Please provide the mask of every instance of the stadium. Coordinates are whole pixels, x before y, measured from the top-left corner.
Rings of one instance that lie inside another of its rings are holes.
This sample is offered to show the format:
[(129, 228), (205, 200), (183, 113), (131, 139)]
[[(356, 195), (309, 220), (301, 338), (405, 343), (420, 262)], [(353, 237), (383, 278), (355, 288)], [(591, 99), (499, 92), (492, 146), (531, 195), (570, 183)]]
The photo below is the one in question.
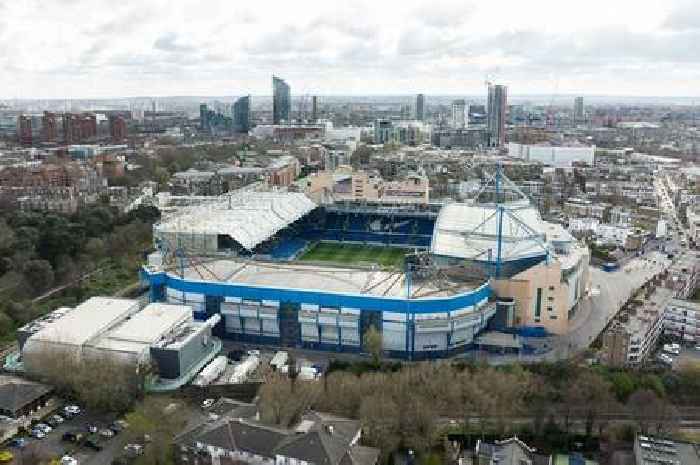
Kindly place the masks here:
[[(498, 309), (494, 286), (536, 266), (548, 263), (557, 254), (536, 209), (531, 206), (505, 177), (488, 184), (472, 202), (442, 205), (374, 204), (369, 202), (316, 204), (302, 193), (241, 190), (210, 201), (178, 208), (153, 227), (158, 252), (151, 254), (141, 276), (150, 287), (150, 300), (192, 306), (196, 319), (204, 320), (218, 313), (223, 319), (213, 331), (218, 337), (259, 344), (348, 352), (363, 352), (363, 335), (372, 326), (381, 332), (383, 348), (389, 356), (416, 359), (450, 356), (472, 348), (480, 332), (488, 327)], [(512, 315), (504, 320), (511, 326), (515, 324)]]

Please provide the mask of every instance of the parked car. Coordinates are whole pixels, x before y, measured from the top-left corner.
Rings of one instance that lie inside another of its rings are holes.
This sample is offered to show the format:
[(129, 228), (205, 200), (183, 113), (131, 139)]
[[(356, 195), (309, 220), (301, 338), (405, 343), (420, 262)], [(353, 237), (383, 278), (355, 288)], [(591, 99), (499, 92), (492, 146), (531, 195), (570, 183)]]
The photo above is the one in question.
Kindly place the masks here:
[(39, 429), (40, 430), (46, 434), (50, 433), (52, 430), (51, 426), (48, 425), (44, 423), (39, 423), (34, 426), (35, 429)]
[(14, 459), (14, 455), (11, 451), (7, 450), (1, 450), (0, 453), (0, 463), (8, 463), (12, 461)]
[(63, 423), (64, 421), (63, 417), (59, 415), (53, 415), (47, 420), (48, 424), (54, 427), (55, 427)]
[(89, 448), (93, 450), (98, 452), (102, 450), (102, 446), (97, 443), (97, 441), (91, 438), (89, 438), (85, 440), (84, 445)]
[(657, 359), (661, 362), (668, 365), (672, 365), (673, 363), (673, 359), (670, 355), (663, 353), (658, 355)]
[(78, 461), (74, 458), (69, 455), (65, 455), (60, 459), (59, 464), (62, 465), (78, 465)]
[(110, 429), (102, 429), (101, 431), (100, 429), (99, 435), (105, 438), (111, 438), (116, 434)]
[(129, 456), (132, 457), (138, 456), (143, 454), (143, 446), (139, 444), (129, 443), (124, 448), (125, 453)]
[(78, 443), (79, 442), (84, 438), (84, 434), (81, 432), (67, 432), (62, 435), (62, 440), (74, 443)]
[(118, 434), (123, 431), (124, 428), (118, 423), (116, 421), (109, 426), (109, 428), (114, 434)]
[(75, 405), (69, 405), (64, 407), (64, 413), (69, 417), (75, 416), (80, 414), (81, 410), (79, 406)]
[(93, 434), (98, 432), (98, 430), (97, 426), (91, 424), (87, 424), (86, 426), (86, 430), (90, 433), (94, 433)]
[(31, 436), (35, 438), (36, 439), (42, 439), (46, 437), (46, 433), (39, 429), (33, 429), (31, 432)]
[(20, 438), (15, 438), (10, 442), (10, 446), (16, 448), (22, 449), (26, 446), (27, 440), (23, 437), (18, 437)]
[(663, 347), (663, 351), (669, 354), (674, 355), (679, 355), (681, 349), (679, 344), (675, 343), (670, 343), (672, 344), (665, 344)]
[(202, 403), (202, 407), (203, 409), (207, 409), (213, 406), (215, 402), (215, 399), (209, 398), (207, 399), (205, 399)]

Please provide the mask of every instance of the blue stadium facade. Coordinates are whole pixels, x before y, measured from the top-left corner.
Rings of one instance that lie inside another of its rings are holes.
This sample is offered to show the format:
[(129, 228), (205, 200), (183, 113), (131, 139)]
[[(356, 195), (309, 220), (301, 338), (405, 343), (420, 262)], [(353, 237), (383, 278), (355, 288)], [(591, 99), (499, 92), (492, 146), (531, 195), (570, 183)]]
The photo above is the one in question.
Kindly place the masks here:
[[(413, 359), (444, 357), (467, 350), (495, 312), (494, 304), (489, 302), (491, 290), (486, 279), (482, 284), (447, 296), (410, 298), (367, 294), (332, 292), (314, 288), (311, 282), (308, 289), (286, 288), (283, 281), (279, 286), (264, 286), (238, 282), (194, 279), (173, 271), (151, 270), (144, 268), (141, 277), (150, 287), (151, 300), (186, 304), (194, 307), (196, 319), (205, 319), (216, 313), (222, 314), (222, 320), (215, 329), (215, 334), (226, 339), (284, 347), (296, 347), (344, 352), (363, 352), (363, 335), (371, 325), (381, 331), (384, 349), (390, 356)], [(284, 261), (311, 242), (324, 241), (381, 244), (391, 246), (429, 248), (435, 219), (433, 214), (417, 215), (411, 212), (393, 212), (390, 216), (380, 212), (350, 213), (319, 208), (256, 249), (255, 253), (273, 261)]]

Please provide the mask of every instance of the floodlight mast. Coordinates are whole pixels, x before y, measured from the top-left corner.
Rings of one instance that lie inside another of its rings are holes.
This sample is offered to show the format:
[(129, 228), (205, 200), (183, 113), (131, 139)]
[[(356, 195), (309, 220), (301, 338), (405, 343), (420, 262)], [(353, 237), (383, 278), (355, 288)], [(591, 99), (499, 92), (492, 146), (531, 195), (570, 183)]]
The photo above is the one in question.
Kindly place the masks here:
[(497, 254), (495, 270), (495, 276), (497, 279), (501, 277), (502, 257), (502, 239), (503, 219), (504, 209), (500, 194), (502, 171), (501, 163), (499, 161), (496, 166), (495, 186), (496, 190), (496, 206), (498, 214), (497, 246)]

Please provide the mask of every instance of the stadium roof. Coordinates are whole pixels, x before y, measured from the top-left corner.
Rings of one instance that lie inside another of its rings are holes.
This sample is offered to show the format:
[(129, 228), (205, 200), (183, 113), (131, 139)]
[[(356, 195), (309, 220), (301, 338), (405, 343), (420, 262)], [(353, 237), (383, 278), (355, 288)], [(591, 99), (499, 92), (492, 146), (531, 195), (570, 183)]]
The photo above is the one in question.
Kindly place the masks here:
[[(486, 205), (454, 203), (445, 206), (441, 209), (434, 230), (431, 251), (437, 255), (484, 261), (496, 261), (498, 252), (498, 231), (499, 223), (496, 205)], [(536, 209), (525, 202), (508, 204), (503, 215), (502, 228), (502, 242), (501, 257), (504, 262), (537, 256), (546, 254), (544, 227)]]
[(258, 192), (239, 192), (233, 194), (219, 197), (213, 202), (181, 209), (177, 215), (156, 226), (156, 232), (161, 232), (200, 235), (228, 235), (246, 249), (250, 250), (316, 208), (316, 204), (302, 193)]

